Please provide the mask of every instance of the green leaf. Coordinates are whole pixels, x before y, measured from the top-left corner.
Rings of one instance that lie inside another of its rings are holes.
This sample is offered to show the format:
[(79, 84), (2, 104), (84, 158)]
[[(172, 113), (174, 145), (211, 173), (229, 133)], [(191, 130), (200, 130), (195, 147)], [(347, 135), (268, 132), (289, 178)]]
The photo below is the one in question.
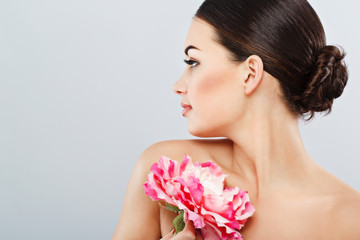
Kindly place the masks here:
[(178, 212), (181, 210), (176, 206), (174, 206), (170, 204), (166, 203), (165, 202), (165, 207), (169, 210), (173, 211), (174, 212)]
[(175, 235), (183, 230), (185, 226), (185, 223), (183, 218), (184, 214), (184, 212), (185, 211), (181, 210), (179, 215), (175, 217), (175, 219), (173, 221), (173, 225), (175, 229), (175, 231), (174, 235)]

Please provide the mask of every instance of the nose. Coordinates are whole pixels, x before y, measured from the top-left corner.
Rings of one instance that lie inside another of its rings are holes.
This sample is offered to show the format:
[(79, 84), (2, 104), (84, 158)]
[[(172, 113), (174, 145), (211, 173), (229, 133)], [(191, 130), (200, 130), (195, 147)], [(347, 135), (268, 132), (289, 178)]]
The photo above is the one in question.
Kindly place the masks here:
[(184, 77), (185, 73), (174, 83), (172, 88), (174, 92), (175, 93), (180, 95), (185, 94), (187, 93), (187, 89), (186, 82)]

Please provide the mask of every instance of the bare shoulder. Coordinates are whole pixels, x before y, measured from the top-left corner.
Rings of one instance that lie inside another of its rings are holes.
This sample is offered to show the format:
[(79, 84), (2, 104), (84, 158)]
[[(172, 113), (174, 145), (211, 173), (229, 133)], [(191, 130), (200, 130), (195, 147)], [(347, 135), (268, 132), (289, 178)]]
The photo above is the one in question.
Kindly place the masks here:
[(341, 232), (343, 232), (343, 239), (358, 239), (360, 235), (360, 193), (351, 187), (349, 185), (342, 193), (341, 195), (336, 198), (336, 203), (337, 207), (336, 207), (333, 215), (339, 219), (337, 229)]
[(147, 148), (141, 155), (152, 156), (143, 160), (150, 161), (150, 165), (155, 161), (159, 160), (161, 156), (166, 156), (174, 160), (182, 161), (184, 154), (188, 155), (195, 161), (201, 162), (216, 158), (217, 155), (227, 153), (229, 152), (229, 148), (231, 144), (231, 140), (225, 139), (182, 139), (178, 140), (166, 140), (154, 143)]
[(189, 155), (193, 160), (201, 162), (206, 161), (212, 158), (212, 154), (222, 149), (223, 144), (222, 140), (192, 139), (187, 139), (183, 140), (168, 140), (157, 142), (151, 145), (144, 150), (139, 157), (136, 162), (129, 180), (123, 204), (119, 222), (116, 228), (112, 240), (148, 239), (159, 239), (161, 235), (160, 220), (160, 210), (159, 205), (146, 195), (143, 186), (147, 179), (151, 166), (163, 156), (165, 156), (177, 161), (182, 161), (185, 154)]
[(304, 191), (308, 197), (310, 205), (306, 213), (309, 215), (313, 215), (312, 218), (313, 224), (310, 225), (314, 236), (320, 236), (313, 239), (347, 239), (352, 240), (359, 239), (360, 233), (360, 194), (358, 191), (338, 177), (320, 166), (313, 173)]
[(327, 219), (328, 224), (332, 229), (336, 229), (334, 235), (336, 235), (336, 239), (347, 239), (352, 240), (359, 239), (360, 233), (360, 192), (353, 188), (349, 185), (336, 177), (334, 177), (335, 181), (332, 181), (332, 186), (333, 190), (331, 200), (331, 204), (332, 206)]
[(146, 148), (139, 156), (132, 171), (127, 187), (123, 203), (119, 222), (113, 235), (112, 240), (122, 240), (143, 239), (147, 239), (151, 240), (160, 239), (161, 235), (160, 220), (160, 206), (144, 193), (143, 185), (146, 181), (151, 167), (153, 163), (158, 161), (162, 155), (174, 159), (178, 159), (183, 156), (182, 152), (192, 147), (192, 145), (187, 143), (187, 141), (175, 140), (168, 140), (155, 143)]

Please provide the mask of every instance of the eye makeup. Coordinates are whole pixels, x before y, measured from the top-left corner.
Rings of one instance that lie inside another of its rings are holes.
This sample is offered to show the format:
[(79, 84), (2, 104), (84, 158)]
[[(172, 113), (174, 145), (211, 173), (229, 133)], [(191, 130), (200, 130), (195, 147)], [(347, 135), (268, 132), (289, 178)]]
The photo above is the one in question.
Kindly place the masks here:
[(194, 60), (191, 59), (189, 60), (184, 59), (184, 62), (192, 67), (196, 67), (194, 66), (198, 65), (198, 62)]

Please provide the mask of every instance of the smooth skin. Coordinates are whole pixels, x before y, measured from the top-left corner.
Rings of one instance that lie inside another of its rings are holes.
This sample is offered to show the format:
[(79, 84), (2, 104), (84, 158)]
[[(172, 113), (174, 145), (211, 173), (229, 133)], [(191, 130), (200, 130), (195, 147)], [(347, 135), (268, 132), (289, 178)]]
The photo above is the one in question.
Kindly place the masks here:
[(191, 25), (185, 41), (185, 48), (191, 45), (195, 47), (189, 50), (186, 59), (195, 61), (191, 66), (187, 66), (182, 76), (173, 86), (174, 92), (180, 95), (183, 103), (191, 105), (192, 109), (184, 116), (188, 118), (188, 131), (193, 135), (199, 137), (225, 137), (221, 139), (206, 139), (172, 140), (159, 142), (152, 145), (143, 152), (137, 161), (129, 182), (119, 222), (112, 239), (116, 240), (165, 239), (197, 239), (188, 223), (182, 235), (171, 236), (172, 221), (176, 214), (160, 207), (145, 194), (142, 185), (146, 180), (151, 165), (164, 155), (181, 162), (185, 153), (190, 155), (193, 160), (203, 162), (210, 160), (216, 162), (228, 176), (225, 183), (229, 187), (237, 186), (249, 192), (250, 200), (256, 210), (254, 214), (246, 223), (241, 233), (245, 239), (290, 240), (305, 239), (320, 240), (360, 240), (360, 193), (347, 184), (318, 165), (307, 152), (302, 141), (298, 125), (298, 119), (291, 114), (280, 100), (280, 88), (278, 80), (264, 70), (262, 59), (256, 55), (249, 56), (243, 63), (231, 62), (229, 51), (215, 41), (215, 32), (209, 24), (195, 17)]

